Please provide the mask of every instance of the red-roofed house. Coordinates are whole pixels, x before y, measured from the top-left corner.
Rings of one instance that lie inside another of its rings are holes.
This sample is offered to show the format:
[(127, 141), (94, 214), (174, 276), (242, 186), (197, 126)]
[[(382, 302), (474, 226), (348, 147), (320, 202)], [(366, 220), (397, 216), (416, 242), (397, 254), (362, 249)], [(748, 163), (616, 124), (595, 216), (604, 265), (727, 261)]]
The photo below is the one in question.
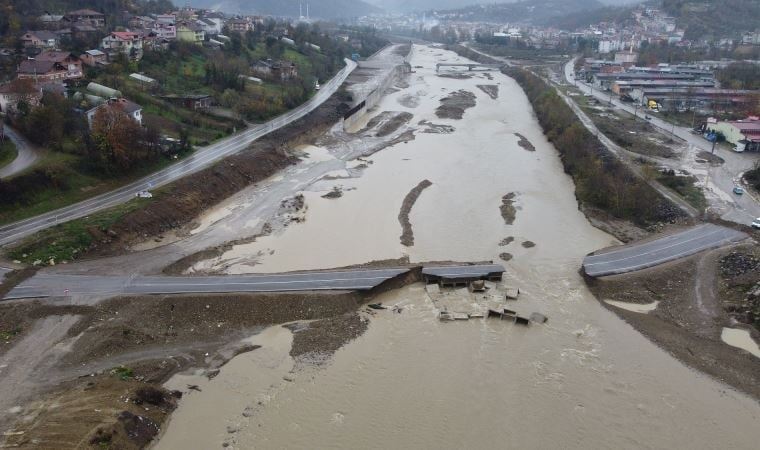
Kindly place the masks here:
[(111, 60), (119, 54), (125, 54), (131, 59), (136, 61), (141, 59), (143, 55), (143, 39), (140, 34), (132, 32), (113, 32), (101, 41), (101, 47)]

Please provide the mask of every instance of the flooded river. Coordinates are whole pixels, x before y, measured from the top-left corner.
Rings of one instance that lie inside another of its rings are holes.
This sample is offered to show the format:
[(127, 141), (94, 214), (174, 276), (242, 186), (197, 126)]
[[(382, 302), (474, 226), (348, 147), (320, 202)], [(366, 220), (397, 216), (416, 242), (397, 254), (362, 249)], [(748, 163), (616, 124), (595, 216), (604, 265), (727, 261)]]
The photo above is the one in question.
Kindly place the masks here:
[[(289, 331), (276, 327), (254, 338), (263, 348), (237, 357), (209, 382), (187, 374), (172, 381), (172, 385), (200, 384), (204, 391), (188, 393), (156, 448), (261, 448), (646, 448), (755, 448), (760, 437), (760, 407), (756, 401), (682, 365), (600, 305), (589, 292), (577, 272), (583, 255), (615, 241), (592, 226), (578, 210), (571, 180), (564, 174), (555, 150), (545, 139), (518, 84), (499, 73), (477, 74), (467, 79), (442, 78), (435, 73), (435, 62), (460, 60), (455, 54), (435, 48), (415, 46), (411, 63), (415, 71), (408, 79), (409, 86), (387, 96), (374, 113), (403, 110), (414, 114), (411, 125), (419, 128), (414, 141), (398, 144), (373, 155), (360, 178), (317, 181), (306, 194), (306, 221), (230, 252), (262, 255), (255, 265), (227, 265), (228, 272), (266, 272), (334, 267), (408, 255), (411, 260), (498, 260), (501, 253), (510, 253), (505, 282), (519, 287), (522, 294), (515, 306), (520, 313), (541, 312), (550, 318), (546, 324), (519, 328), (505, 321), (489, 320), (443, 323), (421, 284), (384, 294), (380, 301), (405, 307), (400, 315), (384, 310), (371, 317), (369, 331), (337, 352), (329, 364), (321, 368), (294, 366), (288, 355)], [(441, 98), (462, 88), (476, 95), (477, 106), (466, 111), (462, 120), (439, 119), (435, 114)], [(415, 240), (412, 248), (400, 245), (399, 209), (406, 194), (424, 178), (433, 184), (421, 193), (410, 214)], [(508, 226), (499, 210), (504, 195), (515, 192), (516, 220)], [(422, 133), (421, 120), (455, 127), (451, 134)], [(333, 200), (320, 197), (336, 185), (343, 186), (344, 196)], [(499, 85), (499, 98), (493, 99), (476, 85)], [(536, 148), (535, 153), (520, 147), (518, 132)], [(499, 246), (506, 237), (515, 237), (509, 245)], [(537, 244), (529, 249), (521, 244), (527, 240)]]

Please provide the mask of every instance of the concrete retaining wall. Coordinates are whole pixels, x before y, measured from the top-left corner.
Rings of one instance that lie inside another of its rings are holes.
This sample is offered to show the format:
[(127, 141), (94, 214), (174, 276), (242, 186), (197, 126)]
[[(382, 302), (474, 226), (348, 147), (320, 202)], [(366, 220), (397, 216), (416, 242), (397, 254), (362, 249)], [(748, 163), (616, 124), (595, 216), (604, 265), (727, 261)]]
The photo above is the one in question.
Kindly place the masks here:
[[(379, 103), (387, 90), (391, 87), (400, 76), (411, 73), (411, 66), (408, 64), (401, 64), (396, 66), (384, 76), (377, 88), (367, 95), (366, 99), (358, 103), (364, 105), (351, 113), (351, 114), (343, 119), (343, 126), (344, 130), (348, 130), (361, 120), (364, 114)], [(412, 49), (407, 58), (411, 55)]]

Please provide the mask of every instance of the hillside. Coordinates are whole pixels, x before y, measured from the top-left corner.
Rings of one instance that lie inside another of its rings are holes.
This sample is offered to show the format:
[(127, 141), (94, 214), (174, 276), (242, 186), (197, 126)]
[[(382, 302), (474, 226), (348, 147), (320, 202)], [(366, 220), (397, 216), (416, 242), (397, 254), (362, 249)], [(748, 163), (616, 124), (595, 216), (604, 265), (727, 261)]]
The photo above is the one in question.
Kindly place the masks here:
[(189, 0), (190, 6), (216, 9), (227, 13), (240, 14), (255, 14), (297, 17), (299, 13), (299, 3), (303, 3), (303, 14), (306, 15), (306, 3), (310, 4), (310, 16), (314, 18), (322, 18), (326, 19), (356, 17), (379, 11), (379, 9), (361, 0), (307, 0), (270, 0)]
[[(503, 0), (499, 1), (489, 0), (364, 0), (369, 3), (389, 11), (404, 12), (454, 9), (472, 6), (477, 4), (494, 3), (514, 3), (519, 0)], [(634, 3), (638, 3), (638, 0), (600, 0), (600, 2), (606, 5), (617, 5)]]
[(662, 0), (662, 8), (676, 18), (679, 26), (685, 29), (687, 39), (698, 39), (722, 37), (736, 37), (740, 32), (760, 29), (760, 1), (756, 0)]
[(582, 11), (588, 11), (602, 8), (603, 4), (596, 0), (526, 0), (514, 3), (502, 3), (471, 6), (459, 9), (439, 12), (444, 14), (453, 19), (467, 21), (482, 21), (500, 23), (517, 22), (539, 24), (544, 23), (554, 18), (564, 16)]

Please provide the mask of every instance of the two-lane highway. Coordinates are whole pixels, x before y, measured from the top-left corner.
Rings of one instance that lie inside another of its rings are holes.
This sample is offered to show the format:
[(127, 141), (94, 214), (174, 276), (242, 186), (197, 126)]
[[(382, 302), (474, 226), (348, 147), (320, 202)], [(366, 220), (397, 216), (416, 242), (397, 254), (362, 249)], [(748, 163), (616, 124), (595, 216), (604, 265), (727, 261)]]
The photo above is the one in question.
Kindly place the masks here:
[(279, 292), (325, 290), (368, 290), (394, 277), (408, 272), (409, 268), (392, 268), (388, 269), (376, 269), (270, 274), (189, 277), (142, 276), (138, 277), (38, 274), (15, 287), (5, 298), (12, 299), (81, 296), (101, 296), (163, 294), (257, 292)]
[(655, 266), (690, 256), (705, 250), (719, 248), (732, 243), (741, 241), (749, 237), (744, 233), (733, 229), (711, 224), (703, 224), (684, 231), (647, 242), (635, 244), (605, 252), (588, 256), (584, 259), (583, 268), (586, 274), (593, 277), (597, 277), (631, 272)]
[(135, 182), (105, 194), (38, 216), (0, 227), (0, 246), (15, 242), (31, 234), (57, 224), (83, 217), (96, 212), (128, 201), (134, 198), (138, 192), (159, 187), (205, 168), (248, 147), (252, 142), (273, 131), (281, 128), (307, 115), (318, 107), (333, 95), (357, 66), (355, 62), (346, 59), (346, 67), (320, 89), (316, 95), (302, 105), (266, 123), (258, 125), (216, 143), (200, 149), (188, 158)]

